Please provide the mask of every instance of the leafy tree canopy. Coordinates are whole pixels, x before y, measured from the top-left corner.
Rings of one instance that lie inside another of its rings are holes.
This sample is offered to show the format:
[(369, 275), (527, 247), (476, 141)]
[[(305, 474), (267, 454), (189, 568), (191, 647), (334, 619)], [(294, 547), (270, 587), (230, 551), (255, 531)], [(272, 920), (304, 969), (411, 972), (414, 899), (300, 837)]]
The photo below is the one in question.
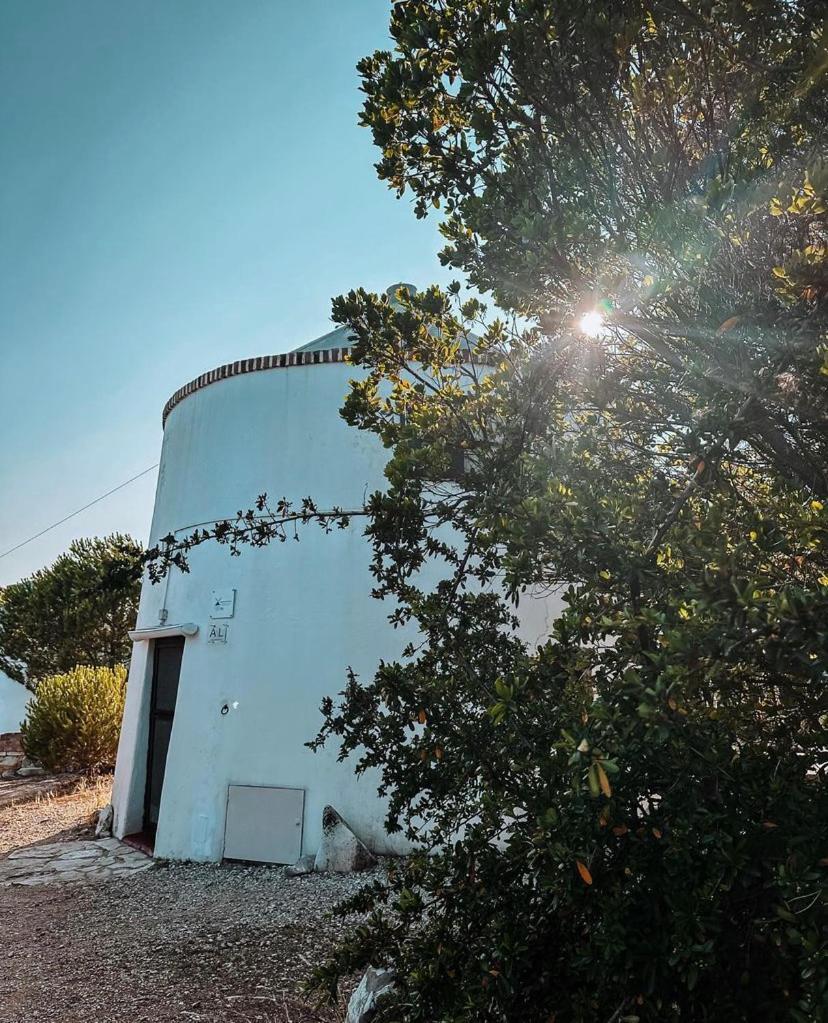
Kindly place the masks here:
[(605, 350), (590, 374), (602, 403), (632, 391), (659, 415), (682, 417), (682, 446), (690, 457), (725, 433), (746, 437), (789, 478), (825, 493), (824, 371), (825, 217), (828, 186), (825, 73), (828, 68), (828, 37), (822, 0), (714, 0), (683, 2), (546, 0), (428, 1), (396, 4), (390, 28), (398, 49), (374, 55), (359, 64), (367, 97), (363, 117), (383, 155), (377, 170), (396, 190), (413, 192), (421, 216), (432, 204), (447, 210), (445, 259), (504, 307), (536, 318), (552, 336), (560, 336), (587, 308), (608, 311), (624, 349), (621, 362)]
[(108, 537), (76, 540), (52, 565), (0, 590), (0, 669), (32, 689), (43, 676), (69, 671), (79, 664), (100, 667), (114, 667), (128, 660), (131, 647), (127, 632), (135, 624), (140, 588), (142, 548), (127, 535), (113, 534)]
[[(378, 597), (391, 598), (391, 620), (417, 630), (404, 658), (380, 666), (373, 680), (351, 678), (340, 700), (326, 702), (319, 742), (334, 740), (360, 769), (380, 768), (389, 824), (426, 848), (350, 904), (369, 915), (314, 980), (323, 992), (366, 963), (394, 968), (399, 986), (378, 1017), (403, 1023), (687, 1021), (828, 1021), (828, 795), (826, 791), (828, 669), (826, 206), (828, 199), (825, 7), (813, 0), (409, 0), (394, 4), (390, 27), (395, 49), (363, 60), (364, 114), (380, 151), (379, 175), (425, 213), (432, 205), (445, 210), (446, 260), (495, 301), (502, 315), (493, 320), (457, 286), (388, 299), (358, 290), (334, 302), (334, 319), (351, 327), (362, 376), (353, 384), (342, 414), (389, 447), (388, 486), (365, 507)], [(160, 572), (210, 535), (235, 546), (283, 537), (293, 521), (345, 525), (348, 513), (280, 502), (272, 511), (263, 496), (254, 512), (156, 552)], [(563, 591), (566, 605), (546, 644), (529, 646), (514, 629), (516, 607), (539, 589)]]

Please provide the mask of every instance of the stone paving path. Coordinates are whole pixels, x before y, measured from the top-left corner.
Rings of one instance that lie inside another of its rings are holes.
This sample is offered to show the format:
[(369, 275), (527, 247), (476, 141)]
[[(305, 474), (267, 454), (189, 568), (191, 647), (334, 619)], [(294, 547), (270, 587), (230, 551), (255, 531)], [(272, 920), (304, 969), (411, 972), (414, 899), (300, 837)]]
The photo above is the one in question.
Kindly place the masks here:
[(34, 886), (78, 881), (87, 882), (132, 876), (153, 866), (153, 859), (112, 837), (96, 840), (73, 841), (32, 846), (16, 850), (0, 863), (0, 886)]

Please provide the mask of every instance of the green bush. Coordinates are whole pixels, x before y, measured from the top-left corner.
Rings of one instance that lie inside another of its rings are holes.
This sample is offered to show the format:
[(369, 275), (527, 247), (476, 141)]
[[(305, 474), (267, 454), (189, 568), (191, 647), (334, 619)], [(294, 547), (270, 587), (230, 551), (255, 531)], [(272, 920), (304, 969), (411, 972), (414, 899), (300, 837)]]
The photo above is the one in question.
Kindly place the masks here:
[(27, 755), (50, 770), (78, 770), (90, 772), (110, 769), (114, 766), (124, 706), (127, 671), (122, 665), (112, 668), (79, 665), (67, 673), (48, 676), (40, 682), (35, 695), (28, 705), (27, 717), (22, 726), (23, 746)]

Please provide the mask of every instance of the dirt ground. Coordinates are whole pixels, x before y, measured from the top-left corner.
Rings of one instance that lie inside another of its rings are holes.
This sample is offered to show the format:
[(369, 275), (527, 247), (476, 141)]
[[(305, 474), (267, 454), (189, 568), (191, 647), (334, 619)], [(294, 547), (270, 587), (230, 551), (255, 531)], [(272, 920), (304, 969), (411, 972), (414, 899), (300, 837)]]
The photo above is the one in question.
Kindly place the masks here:
[[(126, 1019), (134, 1023), (337, 1023), (344, 1018), (344, 1007), (317, 1009), (300, 998), (299, 984), (334, 939), (341, 925), (324, 917), (333, 904), (374, 878), (373, 873), (286, 878), (282, 868), (262, 866), (162, 864), (130, 878), (85, 883), (0, 887), (0, 1023), (112, 1023)], [(51, 797), (0, 810), (0, 859), (19, 846), (90, 837), (93, 811), (108, 800), (107, 787), (87, 785), (72, 795)]]

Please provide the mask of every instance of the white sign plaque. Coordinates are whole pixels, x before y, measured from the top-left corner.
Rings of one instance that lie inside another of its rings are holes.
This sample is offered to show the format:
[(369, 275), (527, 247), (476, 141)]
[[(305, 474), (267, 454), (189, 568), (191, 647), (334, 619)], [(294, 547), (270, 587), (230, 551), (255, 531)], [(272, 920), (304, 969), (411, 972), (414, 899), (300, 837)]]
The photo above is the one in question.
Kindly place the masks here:
[(210, 619), (228, 619), (234, 617), (235, 597), (236, 593), (235, 589), (228, 589), (224, 590), (211, 590), (211, 604)]
[(228, 638), (229, 626), (226, 624), (210, 624), (208, 632), (208, 643), (217, 643), (226, 644)]

